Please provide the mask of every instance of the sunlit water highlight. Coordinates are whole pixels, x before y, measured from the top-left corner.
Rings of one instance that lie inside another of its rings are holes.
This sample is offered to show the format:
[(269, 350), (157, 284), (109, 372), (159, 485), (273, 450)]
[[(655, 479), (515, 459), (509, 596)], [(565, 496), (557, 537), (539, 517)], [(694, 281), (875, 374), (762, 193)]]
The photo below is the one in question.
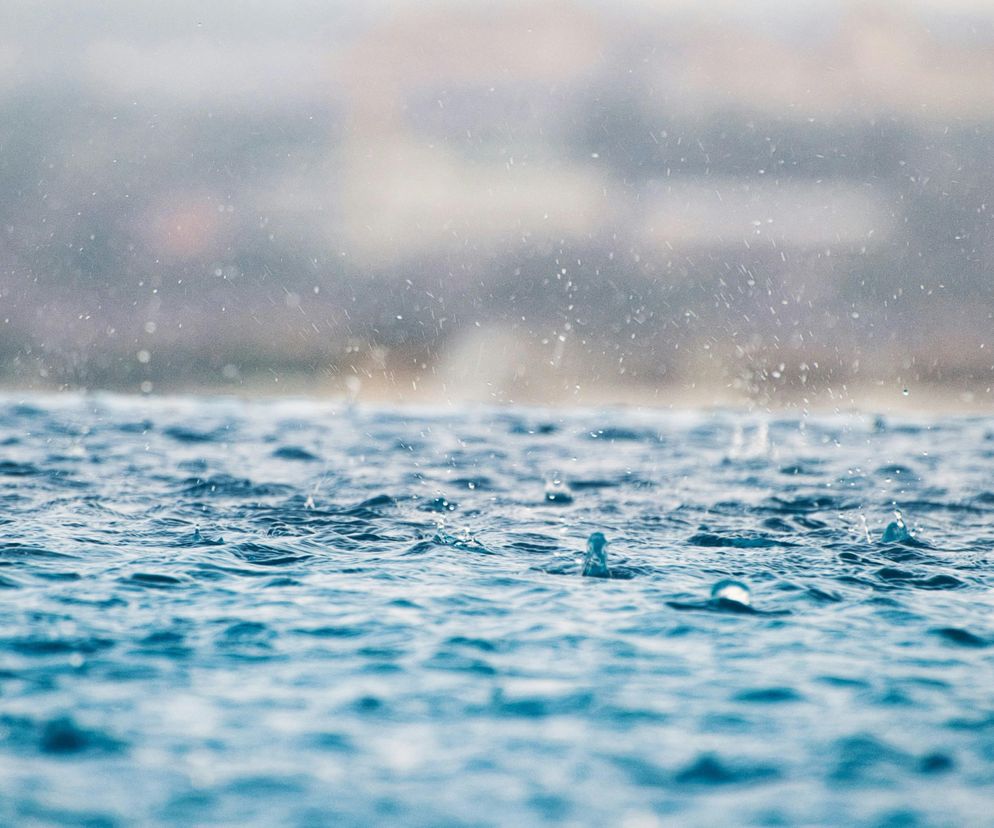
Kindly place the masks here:
[[(987, 819), (994, 775), (991, 549), (994, 538), (994, 420), (968, 418), (923, 422), (714, 413), (484, 409), (392, 411), (312, 403), (62, 397), (0, 402), (0, 824), (172, 825), (575, 824), (976, 824)], [(581, 576), (588, 537), (598, 531), (606, 536), (606, 577)]]

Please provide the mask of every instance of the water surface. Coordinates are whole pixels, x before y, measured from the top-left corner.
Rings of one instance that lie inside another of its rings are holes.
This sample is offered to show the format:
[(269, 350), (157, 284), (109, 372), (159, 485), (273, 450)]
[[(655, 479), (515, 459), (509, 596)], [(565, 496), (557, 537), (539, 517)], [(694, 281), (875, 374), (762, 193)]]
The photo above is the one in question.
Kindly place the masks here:
[[(751, 414), (489, 409), (388, 410), (317, 403), (64, 396), (0, 400), (0, 823), (94, 825), (526, 825), (839, 823), (953, 825), (988, 821), (994, 785), (994, 622), (989, 558), (994, 534), (994, 419), (888, 420), (850, 416), (808, 418)], [(612, 578), (580, 577), (585, 540), (595, 530), (606, 534)], [(725, 578), (750, 584), (753, 613), (708, 601), (712, 586)]]

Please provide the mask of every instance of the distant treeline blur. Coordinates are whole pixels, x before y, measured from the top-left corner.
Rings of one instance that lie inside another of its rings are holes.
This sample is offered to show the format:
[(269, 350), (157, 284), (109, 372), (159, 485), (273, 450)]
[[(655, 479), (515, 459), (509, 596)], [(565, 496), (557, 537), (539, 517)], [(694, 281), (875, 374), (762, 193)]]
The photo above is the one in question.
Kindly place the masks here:
[(0, 40), (0, 376), (7, 385), (161, 390), (273, 388), (402, 396), (557, 401), (691, 396), (715, 389), (754, 399), (844, 394), (849, 387), (947, 386), (989, 400), (994, 371), (994, 8), (975, 3), (595, 3), (235, 3), (37, 3), (9, 0)]

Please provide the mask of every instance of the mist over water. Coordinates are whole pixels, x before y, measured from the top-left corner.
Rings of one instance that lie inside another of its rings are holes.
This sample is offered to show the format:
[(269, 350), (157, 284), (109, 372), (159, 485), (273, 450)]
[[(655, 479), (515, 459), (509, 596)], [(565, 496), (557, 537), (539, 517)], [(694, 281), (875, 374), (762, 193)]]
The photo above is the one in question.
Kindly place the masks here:
[[(635, 824), (969, 824), (987, 806), (992, 784), (990, 561), (994, 421), (985, 418), (891, 419), (586, 410), (424, 408), (404, 411), (306, 402), (43, 396), (1, 403), (3, 536), (0, 546), (0, 822), (7, 824)], [(611, 578), (580, 575), (588, 535), (604, 533)]]

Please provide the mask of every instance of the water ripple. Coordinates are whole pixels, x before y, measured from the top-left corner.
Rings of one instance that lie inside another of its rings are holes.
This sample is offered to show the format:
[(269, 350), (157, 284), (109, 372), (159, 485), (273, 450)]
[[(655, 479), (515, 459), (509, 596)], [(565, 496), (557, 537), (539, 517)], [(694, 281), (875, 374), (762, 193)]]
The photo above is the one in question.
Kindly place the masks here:
[[(990, 444), (994, 424), (983, 418), (915, 421), (635, 411), (387, 410), (313, 402), (63, 397), (0, 400), (0, 773), (0, 824), (651, 824), (975, 824), (988, 792), (994, 714), (988, 701), (994, 637), (990, 614), (994, 474), (977, 447)], [(606, 559), (585, 565), (589, 537), (605, 537)]]

